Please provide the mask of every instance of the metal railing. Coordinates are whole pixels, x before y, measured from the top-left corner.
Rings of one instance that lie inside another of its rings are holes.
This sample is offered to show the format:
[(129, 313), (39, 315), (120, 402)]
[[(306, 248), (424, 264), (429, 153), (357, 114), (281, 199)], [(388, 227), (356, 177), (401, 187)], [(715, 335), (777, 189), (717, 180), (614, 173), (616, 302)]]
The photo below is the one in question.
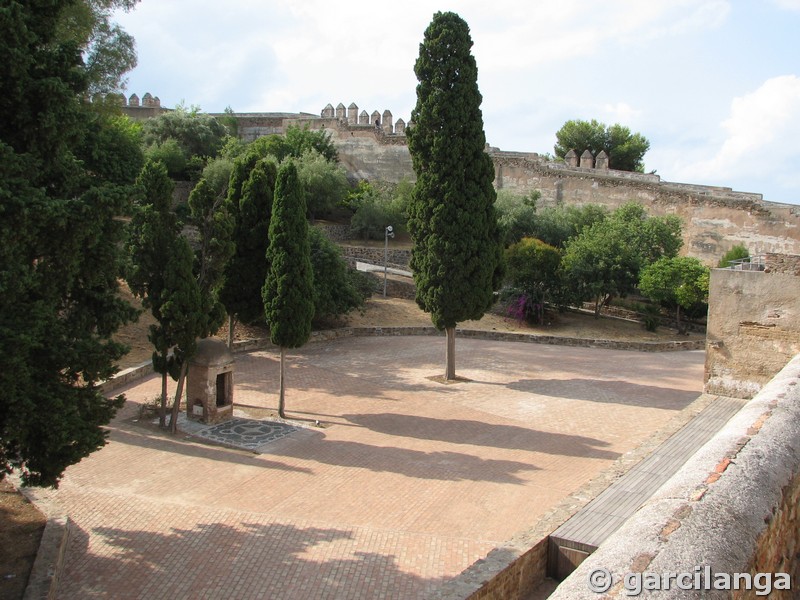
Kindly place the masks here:
[(766, 266), (765, 255), (761, 254), (762, 255), (756, 255), (729, 261), (727, 268), (732, 270), (755, 271), (764, 271)]

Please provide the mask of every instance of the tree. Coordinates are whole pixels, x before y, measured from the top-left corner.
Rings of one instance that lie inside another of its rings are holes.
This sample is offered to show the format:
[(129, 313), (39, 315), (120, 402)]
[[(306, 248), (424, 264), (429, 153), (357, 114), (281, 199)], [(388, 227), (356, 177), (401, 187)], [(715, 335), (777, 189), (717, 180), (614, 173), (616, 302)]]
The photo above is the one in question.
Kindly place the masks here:
[(558, 292), (560, 285), (559, 269), (561, 260), (561, 254), (558, 249), (545, 243), (538, 239), (525, 237), (505, 250), (506, 273), (507, 281), (516, 291), (523, 300), (525, 317), (535, 316), (537, 322), (542, 322), (543, 309), (548, 297)]
[[(232, 347), (235, 322), (239, 320), (245, 323), (251, 323), (264, 318), (264, 305), (261, 294), (268, 270), (266, 254), (269, 243), (269, 230), (277, 171), (275, 163), (268, 159), (257, 159), (254, 154), (236, 159), (226, 202), (228, 212), (233, 216), (235, 251), (226, 267), (224, 284), (220, 292), (220, 297), (229, 316), (228, 346)], [(239, 183), (251, 158), (255, 161), (245, 182)]]
[(309, 227), (310, 257), (313, 272), (314, 290), (314, 320), (343, 315), (356, 308), (362, 308), (374, 285), (370, 276), (349, 268), (342, 256), (339, 247), (331, 241), (317, 228)]
[(437, 12), (425, 32), (414, 70), (418, 80), (416, 105), (411, 116), (414, 126), (407, 131), (408, 143), (417, 179), (409, 211), (409, 229), (413, 242), (411, 264), (416, 285), (416, 302), (424, 310), (430, 313), (433, 324), (447, 335), (445, 380), (455, 380), (455, 326), (460, 321), (480, 318), (494, 301), (494, 290), (499, 288), (502, 278), (502, 243), (494, 207), (496, 194), (492, 184), (494, 177), (493, 163), (486, 153), (476, 63), (471, 53), (472, 42), (467, 24), (457, 14)]
[(734, 246), (724, 254), (718, 263), (718, 268), (726, 268), (730, 267), (732, 262), (747, 258), (749, 257), (749, 252), (745, 246), (741, 244)]
[(303, 194), (295, 165), (290, 161), (281, 166), (278, 172), (269, 231), (269, 247), (267, 251), (268, 273), (262, 292), (265, 313), (272, 343), (280, 347), (279, 416), (285, 419), (285, 349), (301, 347), (308, 341), (311, 333), (311, 322), (314, 315), (314, 286), (308, 237), (308, 225), (305, 215), (306, 211)]
[[(216, 157), (225, 144), (228, 133), (226, 128), (216, 117), (200, 112), (198, 107), (187, 108), (179, 105), (174, 111), (166, 112), (145, 121), (143, 128), (144, 143), (151, 151), (168, 155), (177, 166), (179, 162), (178, 157), (182, 156), (185, 161), (183, 171), (173, 174), (174, 177), (189, 179), (188, 167), (194, 158), (196, 162)], [(165, 158), (157, 155), (152, 158)]]
[(98, 390), (98, 383), (116, 373), (115, 364), (126, 348), (110, 339), (119, 326), (135, 317), (135, 311), (118, 297), (123, 227), (120, 217), (129, 212), (134, 183), (129, 170), (107, 164), (125, 154), (135, 164), (142, 156), (130, 147), (125, 133), (83, 99), (89, 88), (89, 75), (80, 55), (83, 39), (65, 39), (58, 34), (59, 19), (68, 2), (55, 1), (47, 3), (6, 2), (0, 10), (0, 153), (0, 383), (4, 393), (0, 408), (0, 477), (16, 469), (26, 485), (56, 485), (66, 468), (107, 443), (104, 428), (124, 401), (124, 396), (108, 399)]
[(308, 215), (312, 220), (315, 216), (327, 213), (341, 202), (346, 195), (348, 186), (346, 173), (343, 167), (334, 162), (329, 161), (315, 150), (308, 150), (298, 158), (289, 158), (295, 163), (304, 193)]
[(275, 134), (256, 139), (250, 145), (250, 150), (262, 157), (273, 156), (280, 162), (289, 157), (294, 158), (299, 158), (310, 151), (314, 151), (323, 157), (326, 162), (336, 163), (338, 159), (338, 153), (332, 141), (330, 133), (324, 130), (311, 130), (306, 126), (302, 128), (296, 125), (290, 125), (287, 129), (285, 135)]
[(176, 242), (180, 232), (176, 217), (171, 208), (173, 185), (162, 162), (147, 161), (137, 181), (141, 189), (141, 202), (134, 214), (129, 231), (128, 248), (131, 264), (126, 278), (132, 292), (142, 299), (144, 308), (149, 309), (159, 324), (150, 326), (149, 339), (154, 347), (152, 359), (154, 370), (162, 375), (162, 387), (159, 418), (161, 427), (166, 427), (167, 387), (167, 377), (172, 375), (176, 380), (179, 374), (174, 355), (170, 356), (170, 350), (176, 343), (170, 327), (162, 322), (162, 309), (167, 300), (170, 285), (167, 280), (167, 271), (169, 263), (176, 251)]
[(649, 141), (639, 133), (631, 133), (629, 128), (616, 124), (609, 127), (593, 119), (592, 121), (574, 120), (567, 121), (556, 134), (557, 142), (554, 148), (556, 156), (563, 159), (569, 151), (573, 150), (579, 155), (588, 149), (595, 157), (601, 151), (605, 151), (609, 157), (609, 165), (612, 169), (643, 172), (644, 168), (643, 158), (650, 146)]
[(503, 245), (508, 246), (517, 242), (529, 235), (534, 230), (537, 217), (537, 199), (541, 195), (537, 192), (528, 196), (521, 196), (507, 190), (498, 190), (495, 207), (498, 217), (498, 223), (503, 233)]
[(136, 66), (137, 60), (134, 38), (111, 20), (112, 12), (119, 9), (130, 12), (140, 0), (80, 0), (65, 4), (58, 14), (56, 38), (62, 42), (76, 44), (82, 52), (87, 80), (87, 92), (91, 95), (112, 93), (123, 87), (123, 75)]
[(225, 319), (225, 308), (219, 297), (224, 280), (225, 269), (235, 250), (235, 243), (231, 240), (235, 224), (232, 216), (228, 213), (224, 195), (218, 191), (205, 179), (201, 179), (190, 194), (188, 201), (191, 213), (191, 223), (197, 230), (199, 237), (195, 255), (195, 266), (194, 270), (201, 297), (201, 312), (205, 315), (197, 337), (205, 338), (217, 331)]
[(595, 316), (599, 316), (600, 309), (612, 296), (624, 296), (633, 291), (639, 279), (639, 273), (642, 268), (664, 256), (674, 257), (682, 244), (680, 219), (674, 216), (648, 217), (642, 205), (629, 203), (618, 208), (607, 218), (596, 222), (568, 241), (565, 247), (562, 264), (565, 280), (571, 291), (574, 301), (580, 302), (591, 300), (595, 302)]
[(707, 301), (710, 271), (698, 259), (691, 257), (664, 257), (642, 269), (639, 285), (639, 291), (645, 296), (675, 311), (677, 328), (680, 333), (685, 333), (686, 326), (681, 322), (681, 308), (688, 310)]

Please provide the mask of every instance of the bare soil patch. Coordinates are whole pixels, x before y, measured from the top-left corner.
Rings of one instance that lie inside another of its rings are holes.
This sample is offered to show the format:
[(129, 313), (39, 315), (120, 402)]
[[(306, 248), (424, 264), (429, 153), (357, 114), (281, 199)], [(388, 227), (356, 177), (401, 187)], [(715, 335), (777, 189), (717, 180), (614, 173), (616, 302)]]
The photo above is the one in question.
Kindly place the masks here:
[(46, 522), (45, 516), (32, 504), (7, 480), (0, 480), (0, 600), (18, 600), (23, 597)]

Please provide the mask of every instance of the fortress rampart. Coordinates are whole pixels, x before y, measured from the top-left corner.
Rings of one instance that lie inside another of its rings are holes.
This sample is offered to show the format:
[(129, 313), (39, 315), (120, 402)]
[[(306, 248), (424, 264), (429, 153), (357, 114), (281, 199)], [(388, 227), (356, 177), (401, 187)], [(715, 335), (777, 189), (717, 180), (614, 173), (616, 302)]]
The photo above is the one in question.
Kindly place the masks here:
[[(744, 244), (752, 254), (774, 253), (800, 254), (800, 206), (765, 201), (761, 194), (735, 191), (729, 187), (700, 185), (663, 181), (659, 175), (620, 171), (609, 168), (613, 162), (602, 151), (598, 156), (569, 154), (564, 162), (550, 160), (536, 153), (510, 152), (487, 146), (487, 151), (494, 161), (496, 174), (495, 187), (523, 194), (538, 190), (541, 194), (541, 206), (597, 203), (613, 209), (629, 201), (640, 202), (652, 215), (678, 215), (684, 223), (684, 252), (712, 266), (733, 245)], [(236, 113), (240, 137), (247, 142), (266, 135), (284, 133), (291, 125), (329, 131), (339, 154), (339, 160), (352, 180), (378, 180), (396, 183), (404, 179), (414, 181), (415, 177), (404, 134), (414, 123), (395, 118), (389, 110), (368, 112), (353, 103), (346, 107), (340, 102), (335, 108), (330, 103), (318, 113)], [(138, 114), (144, 107), (134, 107), (133, 95), (125, 107), (126, 113)], [(159, 99), (150, 97), (151, 104)]]

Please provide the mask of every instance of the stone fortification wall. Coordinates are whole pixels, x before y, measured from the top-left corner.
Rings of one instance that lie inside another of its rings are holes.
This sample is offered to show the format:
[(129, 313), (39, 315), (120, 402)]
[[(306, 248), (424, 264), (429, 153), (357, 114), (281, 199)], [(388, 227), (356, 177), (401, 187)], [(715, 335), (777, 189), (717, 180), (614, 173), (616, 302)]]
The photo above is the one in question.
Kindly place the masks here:
[[(765, 202), (761, 194), (740, 192), (722, 186), (706, 186), (663, 181), (658, 175), (610, 170), (608, 157), (574, 156), (563, 162), (550, 161), (534, 153), (506, 152), (490, 147), (486, 150), (493, 158), (496, 172), (495, 187), (526, 194), (536, 189), (542, 193), (541, 205), (598, 203), (613, 208), (629, 201), (641, 202), (653, 215), (678, 215), (684, 223), (684, 251), (710, 265), (715, 264), (724, 253), (736, 244), (744, 244), (752, 254), (767, 253), (800, 254), (800, 206)], [(368, 113), (353, 104), (346, 108), (341, 102), (337, 107), (327, 105), (318, 116), (306, 113), (267, 113), (237, 114), (240, 136), (248, 141), (267, 134), (284, 132), (291, 125), (328, 130), (339, 153), (340, 161), (352, 180), (379, 180), (396, 183), (403, 179), (416, 180), (406, 143), (405, 130), (414, 126), (399, 119), (395, 122), (390, 111)]]
[(800, 261), (800, 256), (784, 256), (768, 255), (764, 271), (713, 269), (711, 273), (709, 296), (710, 308), (707, 329), (707, 346), (705, 370), (705, 392), (741, 398), (750, 398), (781, 369), (790, 358), (800, 352), (800, 278), (794, 274)]
[[(707, 564), (711, 573), (750, 574), (753, 583), (758, 572), (787, 573), (795, 590), (800, 582), (800, 563), (797, 559), (800, 537), (797, 512), (800, 493), (800, 355), (792, 360), (735, 416), (702, 448), (621, 528), (616, 532), (550, 595), (551, 600), (582, 600), (628, 596), (624, 575), (631, 573), (691, 573)], [(761, 596), (756, 596), (756, 589), (731, 592), (720, 590), (688, 591), (679, 589), (673, 578), (671, 589), (643, 595), (669, 599), (695, 597), (736, 599), (765, 597), (762, 578)], [(599, 569), (606, 569), (613, 575), (613, 584), (606, 596), (590, 591), (587, 585), (589, 574)], [(794, 592), (773, 589), (768, 598), (791, 599)]]
[(684, 251), (710, 265), (715, 264), (724, 253), (736, 244), (744, 244), (754, 255), (766, 252), (800, 253), (800, 207), (763, 201), (761, 194), (737, 192), (729, 188), (676, 183), (661, 181), (660, 176), (593, 168), (584, 168), (546, 160), (533, 155), (492, 150), (490, 154), (494, 160), (496, 172), (496, 187), (524, 194), (534, 190), (541, 191), (541, 205), (598, 203), (613, 209), (629, 201), (641, 202), (652, 215), (678, 215), (684, 223)]

